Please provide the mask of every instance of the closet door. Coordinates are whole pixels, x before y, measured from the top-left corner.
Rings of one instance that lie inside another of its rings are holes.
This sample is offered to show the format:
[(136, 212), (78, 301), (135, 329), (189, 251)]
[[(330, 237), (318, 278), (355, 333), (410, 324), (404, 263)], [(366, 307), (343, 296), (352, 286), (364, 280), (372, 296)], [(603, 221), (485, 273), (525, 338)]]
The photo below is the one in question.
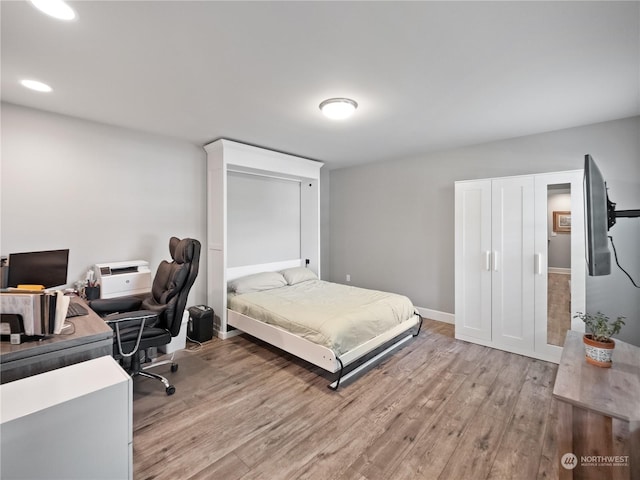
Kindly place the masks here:
[(492, 252), (491, 257), (492, 279), (492, 341), (497, 346), (503, 346), (518, 350), (533, 351), (534, 344), (534, 178), (530, 177), (516, 177), (492, 180)]
[[(536, 285), (535, 326), (535, 350), (537, 358), (559, 363), (567, 330), (585, 331), (583, 322), (574, 318), (577, 313), (585, 311), (585, 261), (583, 180), (583, 170), (535, 175), (536, 224), (535, 231), (535, 281)], [(573, 220), (569, 228), (556, 229), (553, 222), (556, 211), (570, 214)]]
[(473, 339), (491, 341), (491, 183), (491, 179), (466, 182), (455, 182), (455, 308), (456, 338), (473, 341)]

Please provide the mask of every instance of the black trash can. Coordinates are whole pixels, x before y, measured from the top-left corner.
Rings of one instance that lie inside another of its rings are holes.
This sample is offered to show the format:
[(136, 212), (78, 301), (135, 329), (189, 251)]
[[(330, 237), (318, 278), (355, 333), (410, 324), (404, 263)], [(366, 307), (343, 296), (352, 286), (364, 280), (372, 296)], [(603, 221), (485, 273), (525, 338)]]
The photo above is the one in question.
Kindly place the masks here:
[(202, 343), (211, 340), (213, 337), (213, 326), (214, 312), (211, 307), (204, 305), (196, 305), (188, 308), (189, 316), (187, 331), (187, 337), (192, 340)]

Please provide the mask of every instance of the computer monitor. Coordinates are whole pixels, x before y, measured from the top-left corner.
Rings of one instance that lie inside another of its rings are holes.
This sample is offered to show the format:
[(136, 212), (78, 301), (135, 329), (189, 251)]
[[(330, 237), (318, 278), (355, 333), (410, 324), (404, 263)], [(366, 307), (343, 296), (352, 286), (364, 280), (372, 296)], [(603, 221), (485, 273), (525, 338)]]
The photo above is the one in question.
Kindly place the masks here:
[(610, 275), (611, 271), (611, 255), (608, 245), (608, 233), (610, 226), (610, 215), (615, 223), (615, 208), (608, 199), (606, 183), (597, 165), (591, 156), (585, 154), (584, 171), (585, 203), (585, 208), (587, 235), (587, 256), (588, 272), (590, 276)]
[(640, 218), (640, 209), (622, 210), (616, 210), (616, 204), (609, 199), (606, 183), (597, 165), (591, 156), (585, 154), (584, 171), (585, 203), (585, 212), (587, 232), (587, 254), (588, 272), (590, 276), (607, 275), (611, 273), (611, 255), (608, 245), (608, 240), (610, 240), (617, 266), (631, 281), (634, 286), (639, 287), (631, 276), (620, 264), (618, 260), (613, 237), (609, 235), (609, 230), (616, 224), (617, 218)]
[(69, 249), (19, 253), (9, 254), (9, 263), (8, 286), (13, 287), (20, 285), (42, 285), (47, 288), (65, 285), (67, 281), (68, 261)]

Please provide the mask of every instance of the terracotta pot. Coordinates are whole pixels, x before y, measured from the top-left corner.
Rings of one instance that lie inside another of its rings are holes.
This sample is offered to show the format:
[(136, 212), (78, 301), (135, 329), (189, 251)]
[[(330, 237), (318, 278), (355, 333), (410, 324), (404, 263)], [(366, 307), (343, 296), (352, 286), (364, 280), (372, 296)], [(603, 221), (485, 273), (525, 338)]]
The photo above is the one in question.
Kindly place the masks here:
[(615, 344), (614, 340), (611, 339), (607, 342), (602, 342), (594, 340), (591, 334), (584, 334), (583, 339), (585, 345), (586, 361), (591, 364), (599, 367), (608, 368), (612, 366), (612, 355)]

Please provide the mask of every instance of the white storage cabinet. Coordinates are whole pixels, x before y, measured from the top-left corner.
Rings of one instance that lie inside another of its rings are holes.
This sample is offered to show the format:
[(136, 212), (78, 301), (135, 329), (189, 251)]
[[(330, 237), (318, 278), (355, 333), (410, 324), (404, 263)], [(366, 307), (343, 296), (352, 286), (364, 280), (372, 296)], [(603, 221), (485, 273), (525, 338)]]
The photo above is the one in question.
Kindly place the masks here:
[[(545, 174), (455, 182), (455, 338), (558, 363), (562, 348), (547, 343), (547, 187), (554, 184), (569, 184), (571, 188), (573, 223), (571, 263), (572, 267), (571, 296), (572, 315), (584, 309), (584, 227), (580, 219), (583, 213), (582, 200), (582, 171)], [(572, 328), (581, 326), (573, 323)]]
[(105, 356), (0, 385), (0, 478), (7, 479), (51, 480), (56, 479), (99, 480), (132, 479), (132, 379), (111, 356)]

